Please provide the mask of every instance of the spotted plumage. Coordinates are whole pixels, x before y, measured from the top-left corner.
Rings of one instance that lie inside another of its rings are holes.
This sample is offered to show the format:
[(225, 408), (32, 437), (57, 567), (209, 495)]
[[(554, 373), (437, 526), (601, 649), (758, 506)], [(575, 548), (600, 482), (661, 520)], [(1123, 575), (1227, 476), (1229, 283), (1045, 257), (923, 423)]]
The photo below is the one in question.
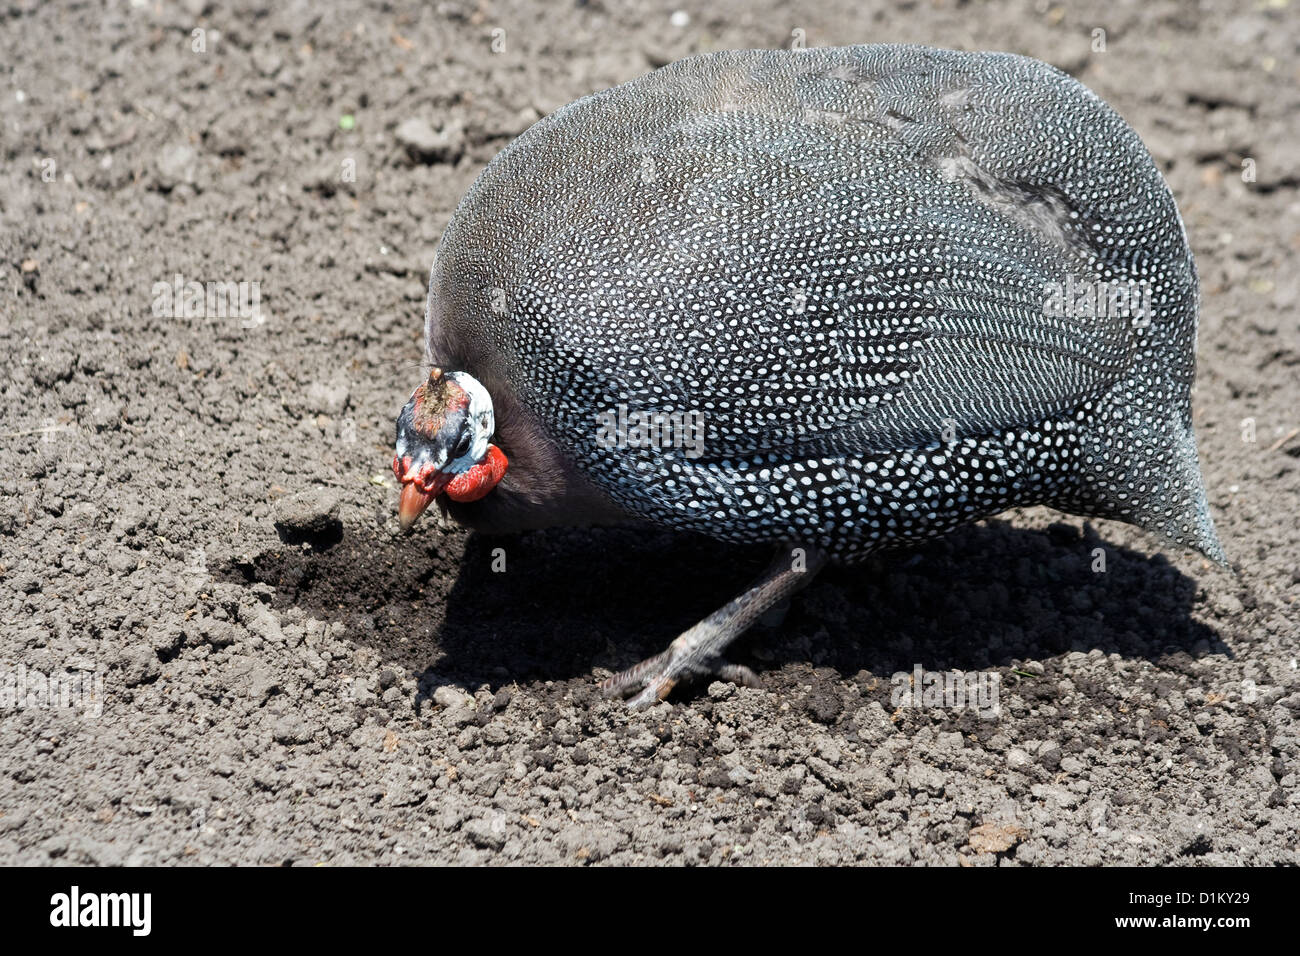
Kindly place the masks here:
[[(586, 505), (603, 520), (619, 515), (738, 542), (797, 543), (849, 562), (883, 546), (920, 540), (1012, 506), (1045, 504), (1078, 514), (1124, 519), (1222, 560), (1205, 499), (1190, 417), (1198, 300), (1197, 275), (1173, 197), (1133, 129), (1085, 87), (1044, 63), (1008, 54), (970, 54), (903, 45), (727, 53), (695, 57), (569, 105), (526, 131), (491, 162), (458, 208), (435, 257), (427, 317), (428, 361), (469, 372), (499, 402), (497, 439), (509, 457), (512, 441), (555, 482), (555, 497)], [(703, 422), (700, 454), (663, 442), (598, 440), (600, 417), (615, 408)], [(537, 482), (508, 470), (498, 490), (452, 516), (493, 531), (546, 504)], [(565, 507), (532, 524), (571, 523), (582, 508)]]

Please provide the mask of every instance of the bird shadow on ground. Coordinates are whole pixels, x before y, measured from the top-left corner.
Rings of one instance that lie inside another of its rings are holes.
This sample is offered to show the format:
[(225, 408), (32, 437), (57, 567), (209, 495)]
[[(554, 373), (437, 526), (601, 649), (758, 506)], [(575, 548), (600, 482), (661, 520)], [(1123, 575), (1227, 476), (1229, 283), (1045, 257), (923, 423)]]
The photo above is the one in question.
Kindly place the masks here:
[[(297, 606), (317, 618), (344, 623), (349, 639), (374, 648), (386, 663), (420, 677), (420, 696), (445, 683), (496, 688), (517, 681), (590, 682), (593, 666), (617, 670), (663, 649), (676, 635), (735, 596), (769, 562), (769, 548), (727, 546), (706, 538), (632, 529), (564, 530), (495, 538), (440, 532), (430, 526), (411, 538), (352, 530), (337, 543), (268, 550), (250, 562), (222, 568), (223, 577), (245, 584), (270, 584), (278, 606)], [(828, 569), (794, 599), (785, 621), (773, 628), (758, 627), (740, 639), (733, 660), (750, 665), (775, 686), (799, 682), (810, 674), (885, 675), (914, 668), (967, 671), (1001, 667), (1075, 651), (1112, 653), (1180, 666), (1192, 656), (1230, 652), (1214, 630), (1191, 617), (1200, 586), (1157, 553), (1147, 555), (1102, 541), (1090, 526), (1053, 525), (1043, 531), (992, 520), (912, 548), (877, 555), (853, 567)]]

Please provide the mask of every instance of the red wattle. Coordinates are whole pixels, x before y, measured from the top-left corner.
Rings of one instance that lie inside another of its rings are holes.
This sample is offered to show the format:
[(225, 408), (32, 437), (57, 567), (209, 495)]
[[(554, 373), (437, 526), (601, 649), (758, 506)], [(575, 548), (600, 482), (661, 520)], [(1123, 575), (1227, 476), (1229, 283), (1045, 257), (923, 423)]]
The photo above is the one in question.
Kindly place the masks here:
[(500, 481), (508, 468), (508, 460), (502, 451), (494, 445), (489, 445), (487, 453), (482, 461), (466, 471), (454, 477), (446, 486), (445, 492), (450, 499), (460, 502), (471, 502), (486, 496)]

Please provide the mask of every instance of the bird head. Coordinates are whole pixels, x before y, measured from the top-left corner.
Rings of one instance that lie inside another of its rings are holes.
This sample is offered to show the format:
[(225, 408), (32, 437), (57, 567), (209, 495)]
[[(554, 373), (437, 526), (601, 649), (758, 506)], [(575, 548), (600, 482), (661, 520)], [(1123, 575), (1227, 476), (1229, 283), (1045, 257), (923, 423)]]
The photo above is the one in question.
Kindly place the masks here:
[(440, 493), (460, 502), (475, 501), (489, 493), (502, 478), (508, 465), (505, 455), (490, 441), (496, 428), (491, 395), (474, 377), (464, 372), (445, 373), (438, 367), (431, 369), (427, 380), (417, 387), (397, 418), (393, 472), (401, 484), (398, 520), (406, 531)]

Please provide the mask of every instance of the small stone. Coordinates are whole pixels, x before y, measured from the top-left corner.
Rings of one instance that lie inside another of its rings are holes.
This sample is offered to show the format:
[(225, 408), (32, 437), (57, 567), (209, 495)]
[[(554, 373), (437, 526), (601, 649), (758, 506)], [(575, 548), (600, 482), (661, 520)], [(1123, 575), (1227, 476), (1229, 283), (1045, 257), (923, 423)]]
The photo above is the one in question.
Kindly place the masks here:
[(969, 845), (978, 853), (998, 853), (1007, 851), (1017, 844), (1025, 835), (1024, 829), (1011, 824), (985, 823), (970, 830), (968, 838)]
[(197, 154), (193, 148), (185, 144), (176, 144), (163, 149), (156, 161), (156, 180), (159, 187), (164, 190), (170, 190), (181, 184), (193, 184), (196, 177)]
[(735, 685), (730, 682), (718, 680), (710, 683), (707, 690), (708, 696), (714, 700), (724, 700), (730, 698), (735, 692)]
[(843, 753), (839, 745), (832, 738), (825, 736), (818, 738), (815, 744), (818, 755), (825, 761), (833, 766), (838, 765), (842, 759)]
[(727, 775), (731, 783), (738, 786), (746, 785), (753, 782), (754, 778), (753, 774), (741, 766), (736, 766), (731, 769)]
[(453, 709), (467, 707), (472, 703), (472, 698), (462, 690), (450, 685), (442, 685), (435, 689), (432, 695), (434, 702), (447, 709)]
[(1075, 757), (1071, 756), (1062, 759), (1060, 763), (1060, 770), (1065, 773), (1072, 775), (1077, 775), (1083, 773), (1086, 769), (1086, 764), (1082, 761)]
[(463, 826), (462, 832), (478, 847), (495, 851), (503, 848), (506, 841), (505, 826), (495, 825), (492, 821), (481, 819), (476, 819), (468, 822)]
[(150, 644), (156, 654), (168, 658), (172, 657), (184, 644), (186, 635), (184, 631), (172, 621), (165, 621), (161, 620), (154, 623), (148, 630), (148, 636)]
[(278, 73), (283, 64), (283, 58), (272, 50), (259, 50), (252, 55), (252, 62), (255, 68), (265, 76), (271, 77)]
[(278, 502), (276, 506), (275, 526), (285, 540), (298, 541), (331, 537), (341, 537), (342, 527), (339, 517), (339, 498), (333, 491), (322, 487), (315, 487), (299, 492)]
[(121, 672), (121, 679), (128, 688), (151, 682), (158, 678), (161, 672), (160, 664), (152, 647), (144, 645), (133, 645), (123, 649), (118, 656), (116, 662)]
[(246, 608), (242, 616), (242, 622), (251, 633), (270, 643), (279, 644), (284, 642), (284, 635), (278, 618), (269, 608), (262, 604), (257, 603)]
[(395, 132), (396, 139), (413, 159), (427, 163), (455, 162), (464, 152), (465, 132), (463, 124), (454, 120), (448, 122), (436, 132), (426, 120), (420, 118), (411, 118), (400, 124)]
[(1062, 758), (1062, 752), (1059, 746), (1051, 742), (1047, 742), (1041, 747), (1038, 754), (1039, 761), (1048, 771), (1055, 771), (1060, 765)]
[(1223, 617), (1234, 617), (1241, 614), (1245, 608), (1242, 603), (1234, 594), (1217, 594), (1213, 600), (1213, 605), (1216, 612)]

